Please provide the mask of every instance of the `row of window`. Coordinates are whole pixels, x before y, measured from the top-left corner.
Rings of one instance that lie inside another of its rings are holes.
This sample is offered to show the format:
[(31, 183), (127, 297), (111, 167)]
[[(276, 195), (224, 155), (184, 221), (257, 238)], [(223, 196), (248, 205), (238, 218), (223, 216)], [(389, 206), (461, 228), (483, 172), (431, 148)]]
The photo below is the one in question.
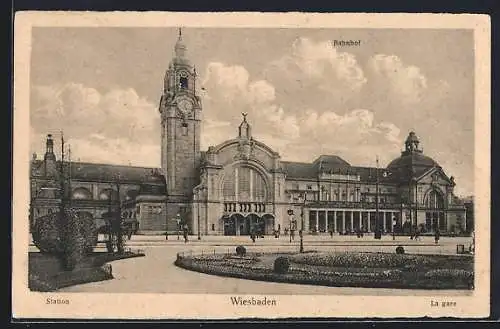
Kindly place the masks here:
[[(394, 188), (389, 187), (385, 188), (379, 187), (379, 192), (382, 193), (392, 193), (396, 192), (396, 189)], [(363, 190), (364, 192), (368, 192), (368, 193), (377, 191), (376, 190), (376, 188), (365, 187)], [(327, 185), (322, 185), (320, 189), (324, 191), (331, 190), (331, 186)], [(292, 186), (292, 190), (299, 190), (300, 188), (299, 184), (293, 184)], [(313, 189), (313, 184), (307, 184), (305, 189), (312, 191)], [(341, 189), (335, 189), (333, 193), (337, 193), (338, 194)], [(355, 190), (359, 192), (361, 189), (360, 187), (356, 187)], [(419, 189), (421, 192), (421, 187)], [(341, 192), (344, 193), (346, 192)]]
[[(331, 197), (326, 192), (319, 201), (337, 201), (360, 202), (376, 202), (376, 196), (358, 196), (351, 193), (348, 198), (344, 192), (342, 195), (335, 195)], [(315, 195), (307, 196), (307, 200), (312, 201), (318, 201), (318, 197), (316, 193)], [(291, 198), (294, 202), (304, 201), (302, 197), (295, 195)], [(379, 197), (379, 202), (382, 203), (390, 202), (388, 198), (383, 197)]]

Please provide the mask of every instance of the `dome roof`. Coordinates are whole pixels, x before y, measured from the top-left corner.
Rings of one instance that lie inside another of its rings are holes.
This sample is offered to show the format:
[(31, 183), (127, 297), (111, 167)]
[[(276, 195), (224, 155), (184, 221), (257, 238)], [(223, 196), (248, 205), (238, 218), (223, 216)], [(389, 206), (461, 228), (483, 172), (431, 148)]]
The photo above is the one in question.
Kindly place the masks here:
[(397, 168), (413, 166), (426, 167), (430, 167), (439, 166), (437, 162), (431, 158), (420, 153), (412, 153), (410, 154), (402, 155), (398, 158), (397, 158), (390, 162), (387, 168)]
[(437, 162), (431, 158), (423, 154), (423, 151), (419, 147), (419, 139), (413, 131), (409, 133), (409, 134), (405, 142), (405, 150), (401, 154), (401, 156), (397, 158), (390, 162), (387, 168), (393, 171), (401, 170), (408, 171), (416, 175), (430, 168), (440, 166)]

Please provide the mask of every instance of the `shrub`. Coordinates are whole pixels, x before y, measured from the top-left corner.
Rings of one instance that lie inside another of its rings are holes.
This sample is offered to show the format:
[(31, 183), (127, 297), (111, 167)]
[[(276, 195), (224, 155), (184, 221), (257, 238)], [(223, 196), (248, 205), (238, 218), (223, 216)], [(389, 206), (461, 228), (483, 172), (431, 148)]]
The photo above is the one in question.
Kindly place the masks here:
[(245, 256), (246, 254), (246, 249), (245, 247), (240, 245), (236, 247), (236, 254), (239, 256)]
[(425, 273), (425, 277), (435, 279), (450, 279), (454, 278), (468, 280), (473, 280), (474, 274), (474, 272), (460, 269), (437, 269), (433, 270), (430, 270)]
[(98, 236), (94, 218), (89, 212), (76, 212), (70, 209), (65, 212), (65, 217), (60, 219), (59, 212), (37, 218), (34, 224), (32, 235), (35, 246), (43, 253), (58, 254), (64, 252), (65, 246), (63, 242), (63, 237), (64, 233), (67, 233), (67, 227), (70, 222), (70, 218), (78, 219), (76, 225), (79, 232), (84, 237), (84, 252), (90, 253), (97, 244)]
[(277, 257), (274, 262), (274, 272), (280, 274), (284, 274), (288, 272), (290, 265), (289, 259), (286, 257), (279, 256), (281, 257)]
[(404, 254), (405, 252), (404, 248), (402, 246), (398, 246), (396, 249), (396, 254)]
[(34, 243), (41, 252), (56, 255), (61, 259), (64, 266), (67, 270), (72, 270), (80, 261), (84, 254), (92, 252), (97, 243), (97, 232), (93, 215), (87, 212), (78, 212), (73, 209), (65, 209), (64, 213), (57, 212), (38, 218), (34, 224), (32, 235)]
[(80, 231), (81, 235), (84, 239), (83, 244), (84, 242), (84, 252), (88, 254), (88, 253), (92, 253), (97, 244), (98, 238), (96, 223), (91, 213), (83, 211), (77, 213), (80, 223)]
[(291, 256), (290, 260), (295, 263), (317, 266), (340, 267), (347, 267), (356, 268), (360, 267), (377, 268), (401, 268), (409, 264), (421, 267), (430, 268), (438, 268), (442, 267), (468, 269), (472, 269), (472, 258), (462, 256), (440, 255), (424, 255), (406, 254), (384, 253), (342, 252), (336, 252), (332, 253), (322, 252), (321, 253), (301, 254)]

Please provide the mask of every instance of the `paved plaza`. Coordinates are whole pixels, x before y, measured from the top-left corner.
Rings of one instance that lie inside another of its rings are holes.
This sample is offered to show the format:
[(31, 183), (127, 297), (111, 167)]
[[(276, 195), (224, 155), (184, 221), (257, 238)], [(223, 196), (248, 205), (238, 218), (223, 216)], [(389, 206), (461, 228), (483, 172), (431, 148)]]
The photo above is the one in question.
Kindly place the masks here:
[[(166, 242), (164, 236), (133, 236), (126, 246), (134, 250), (141, 249), (146, 253), (145, 257), (121, 260), (112, 262), (114, 279), (110, 280), (79, 285), (62, 289), (61, 292), (106, 292), (129, 293), (190, 293), (199, 294), (206, 293), (229, 294), (273, 294), (372, 295), (392, 295), (396, 294), (425, 296), (448, 295), (468, 295), (471, 291), (451, 290), (440, 291), (331, 287), (265, 282), (222, 277), (194, 272), (176, 267), (174, 261), (178, 252), (191, 253), (234, 252), (235, 245), (244, 244), (248, 251), (298, 251), (298, 240), (290, 243), (288, 237), (275, 238), (271, 236), (256, 240), (255, 244), (247, 237), (226, 237), (206, 236), (200, 241), (195, 237), (190, 237), (188, 244), (171, 237)], [(416, 242), (406, 237), (398, 237), (394, 242), (389, 235), (378, 241), (371, 236), (362, 238), (334, 236), (307, 236), (304, 241), (305, 250), (334, 251), (350, 251), (395, 252), (395, 245), (404, 245), (408, 253), (456, 254), (456, 244), (464, 244), (467, 248), (470, 242), (470, 238), (442, 238), (439, 245), (435, 245), (432, 237), (425, 237)]]

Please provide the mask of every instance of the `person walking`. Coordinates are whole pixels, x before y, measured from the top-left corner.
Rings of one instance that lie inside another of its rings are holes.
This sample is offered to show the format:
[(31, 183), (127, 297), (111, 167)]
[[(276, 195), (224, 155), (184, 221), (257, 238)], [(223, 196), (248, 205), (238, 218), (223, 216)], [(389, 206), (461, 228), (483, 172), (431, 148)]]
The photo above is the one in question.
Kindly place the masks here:
[(439, 241), (440, 237), (440, 234), (439, 229), (436, 229), (435, 234), (435, 244), (437, 245)]
[(185, 243), (189, 242), (188, 241), (188, 228), (187, 224), (184, 224), (183, 228), (183, 232)]
[(415, 241), (420, 241), (420, 229), (417, 228), (415, 231), (415, 235), (414, 237)]

